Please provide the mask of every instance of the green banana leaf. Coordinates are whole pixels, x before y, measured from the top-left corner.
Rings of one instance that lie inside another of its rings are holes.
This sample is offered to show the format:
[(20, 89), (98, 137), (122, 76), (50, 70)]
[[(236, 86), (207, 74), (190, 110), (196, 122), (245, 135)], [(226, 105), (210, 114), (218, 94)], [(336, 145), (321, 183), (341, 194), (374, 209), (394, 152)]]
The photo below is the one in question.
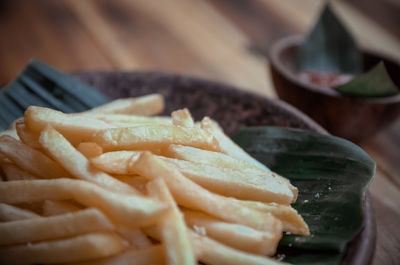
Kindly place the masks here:
[(334, 88), (339, 92), (343, 94), (358, 96), (374, 97), (385, 96), (390, 96), (398, 93), (400, 91), (393, 82), (390, 77), (383, 62), (380, 62), (373, 68), (369, 71), (361, 75), (356, 77), (352, 80), (347, 83)]
[(339, 264), (345, 252), (347, 243), (353, 239), (362, 229), (362, 198), (375, 173), (375, 162), (358, 146), (346, 140), (336, 137), (298, 129), (274, 127), (251, 127), (239, 131), (232, 136), (233, 140), (254, 157), (274, 171), (290, 180), (299, 190), (299, 196), (293, 206), (303, 217), (309, 226), (312, 236), (285, 235), (281, 241), (277, 252), (285, 255), (284, 261), (296, 264)]
[(297, 55), (297, 68), (301, 70), (308, 70), (312, 69), (320, 71), (328, 71), (357, 74), (362, 73), (362, 58), (361, 53), (354, 38), (337, 16), (328, 3), (322, 10), (322, 11), (313, 28), (298, 50)]

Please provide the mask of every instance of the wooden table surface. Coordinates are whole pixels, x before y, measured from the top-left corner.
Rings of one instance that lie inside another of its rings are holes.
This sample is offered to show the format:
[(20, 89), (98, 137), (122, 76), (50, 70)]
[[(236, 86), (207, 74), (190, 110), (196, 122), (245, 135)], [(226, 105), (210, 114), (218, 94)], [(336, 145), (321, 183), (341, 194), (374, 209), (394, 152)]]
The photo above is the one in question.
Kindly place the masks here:
[[(271, 43), (280, 37), (295, 33), (306, 34), (324, 1), (318, 0), (253, 0), (173, 0), (167, 1), (145, 0), (81, 0), (39, 0), (35, 1), (21, 0), (0, 0), (0, 84), (6, 84), (16, 76), (30, 58), (34, 57), (44, 61), (64, 71), (107, 69), (139, 70), (148, 69), (166, 70), (226, 82), (261, 95), (276, 98), (269, 74), (265, 55)], [(370, 188), (377, 221), (378, 239), (373, 264), (399, 264), (400, 258), (400, 176), (400, 118), (393, 126), (361, 145), (377, 161), (378, 167), (374, 182)], [(361, 45), (380, 51), (400, 60), (400, 0), (349, 0), (345, 1), (331, 1)]]

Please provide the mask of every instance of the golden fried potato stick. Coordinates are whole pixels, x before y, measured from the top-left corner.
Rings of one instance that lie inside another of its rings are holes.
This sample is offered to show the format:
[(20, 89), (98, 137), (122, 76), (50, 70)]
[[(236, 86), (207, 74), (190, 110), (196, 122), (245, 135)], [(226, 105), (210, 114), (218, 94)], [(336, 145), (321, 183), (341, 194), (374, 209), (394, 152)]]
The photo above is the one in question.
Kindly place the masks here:
[(218, 124), (218, 123), (212, 120), (208, 117), (205, 117), (201, 122), (201, 128), (208, 131), (211, 134), (217, 139), (220, 149), (223, 153), (236, 158), (247, 161), (255, 166), (256, 166), (265, 171), (269, 171), (269, 169), (261, 163), (252, 157), (248, 154), (240, 147), (235, 143), (224, 133), (222, 129)]
[(97, 144), (92, 142), (83, 142), (78, 145), (77, 150), (83, 154), (86, 158), (91, 159), (89, 158), (100, 156), (103, 152), (102, 148)]
[(233, 199), (212, 193), (195, 183), (181, 174), (177, 168), (172, 165), (165, 162), (149, 152), (143, 152), (135, 164), (136, 170), (142, 175), (151, 179), (162, 177), (165, 181), (177, 204), (188, 208), (203, 211), (209, 214), (234, 223), (243, 224), (262, 231), (281, 234), (281, 222), (270, 214), (259, 211), (253, 208), (244, 206)]
[(286, 205), (282, 205), (274, 203), (264, 203), (257, 201), (238, 201), (242, 204), (248, 206), (253, 207), (260, 210), (264, 212), (269, 212), (280, 220), (281, 220), (283, 227), (283, 231), (293, 233), (291, 234), (306, 235), (310, 235), (310, 232), (308, 226), (302, 217), (295, 209), (290, 206)]
[(23, 117), (18, 117), (20, 118), (15, 119), (9, 126), (7, 130), (14, 130), (15, 132), (16, 128), (16, 124), (21, 121), (23, 121)]
[(239, 250), (251, 253), (270, 256), (274, 255), (281, 236), (274, 233), (262, 232), (246, 226), (238, 224), (228, 223), (206, 214), (195, 211), (185, 210), (183, 213), (188, 227), (202, 235), (207, 236), (223, 244)]
[(120, 253), (126, 249), (126, 243), (118, 236), (111, 232), (97, 232), (64, 239), (34, 243), (12, 246), (4, 247), (0, 248), (0, 264), (14, 265), (37, 264), (56, 264), (82, 261), (101, 258), (111, 256)]
[(222, 168), (204, 164), (169, 158), (158, 157), (168, 163), (173, 164), (180, 172), (193, 181), (210, 191), (226, 196), (249, 200), (255, 200), (267, 202), (275, 202), (283, 204), (291, 204), (295, 199), (295, 195), (285, 181), (280, 178), (274, 173), (270, 172), (268, 174), (260, 175), (251, 174), (240, 171), (227, 168)]
[(24, 119), (22, 119), (16, 122), (16, 130), (18, 134), (19, 138), (25, 144), (35, 149), (39, 149), (42, 147), (41, 146), (38, 140), (39, 136), (39, 133), (30, 131), (27, 129), (25, 124)]
[(6, 135), (11, 137), (17, 140), (21, 140), (20, 139), (18, 135), (16, 130), (8, 129), (9, 130), (0, 131), (0, 136)]
[[(230, 137), (225, 134), (222, 129), (218, 124), (218, 123), (212, 120), (208, 117), (204, 117), (200, 124), (200, 127), (207, 131), (214, 136), (218, 143), (221, 152), (238, 159), (244, 160), (250, 163), (264, 171), (270, 171), (270, 169), (252, 157), (239, 146), (230, 139)], [(298, 191), (297, 188), (291, 185), (289, 180), (285, 178), (280, 176), (282, 180), (287, 182), (288, 186), (292, 189), (292, 191), (295, 195), (294, 202), (297, 198)]]
[(87, 180), (110, 190), (127, 193), (138, 194), (138, 191), (126, 184), (121, 182), (109, 175), (101, 171), (90, 165), (90, 163), (87, 158), (72, 146), (71, 143), (58, 132), (50, 126), (47, 126), (42, 132), (39, 139), (42, 146), (47, 152), (51, 154), (55, 161), (59, 163), (73, 176), (79, 179)]
[(42, 212), (43, 216), (51, 216), (60, 215), (68, 213), (73, 213), (82, 210), (79, 206), (69, 201), (49, 200), (45, 200), (43, 203), (42, 208)]
[(158, 125), (146, 125), (138, 127), (116, 128), (101, 130), (94, 134), (91, 140), (102, 146), (105, 151), (130, 150), (156, 150), (167, 147), (171, 144), (175, 144), (188, 145), (209, 150), (218, 150), (218, 146), (213, 136), (206, 131), (198, 128), (189, 128), (176, 126)]
[(136, 228), (136, 229), (123, 225), (118, 224), (118, 229), (115, 231), (125, 240), (129, 243), (130, 247), (137, 249), (140, 249), (149, 247), (153, 244), (150, 240), (140, 229)]
[(110, 174), (130, 175), (136, 174), (136, 172), (133, 165), (139, 157), (142, 152), (140, 151), (116, 151), (104, 153), (99, 156), (91, 158), (90, 161), (95, 167)]
[(146, 186), (149, 181), (149, 179), (145, 177), (137, 175), (116, 175), (115, 178), (135, 188), (144, 194), (147, 194), (147, 190)]
[(41, 178), (67, 178), (71, 175), (60, 166), (48, 157), (41, 152), (30, 147), (9, 136), (0, 136), (0, 152), (15, 163), (19, 167)]
[(216, 241), (204, 236), (199, 235), (196, 233), (191, 231), (190, 233), (192, 241), (193, 246), (196, 251), (196, 254), (199, 260), (207, 264), (220, 265), (230, 264), (231, 265), (244, 265), (242, 264), (251, 265), (283, 265), (288, 263), (279, 262), (273, 259), (263, 256), (248, 253), (238, 250), (232, 248), (219, 243)]
[(130, 115), (124, 114), (107, 114), (92, 112), (81, 114), (75, 114), (78, 115), (83, 115), (92, 118), (104, 121), (108, 123), (122, 126), (123, 125), (128, 126), (126, 125), (135, 126), (149, 124), (153, 124), (172, 125), (172, 120), (170, 117), (162, 116), (151, 117), (147, 116)]
[(165, 151), (166, 156), (173, 158), (210, 165), (218, 167), (228, 168), (241, 171), (252, 174), (264, 174), (271, 171), (266, 171), (260, 168), (245, 160), (235, 158), (223, 153), (215, 152), (192, 147), (191, 146), (175, 145), (170, 145)]
[(141, 249), (129, 249), (121, 253), (111, 257), (84, 262), (74, 263), (68, 265), (165, 265), (164, 249), (162, 245), (158, 244)]
[(19, 208), (14, 206), (3, 203), (0, 203), (0, 221), (5, 222), (15, 221), (18, 220), (29, 219), (40, 218), (41, 216), (35, 213), (28, 210)]
[(46, 200), (65, 200), (72, 199), (85, 206), (98, 208), (108, 216), (113, 222), (122, 224), (131, 227), (136, 227), (153, 224), (167, 211), (168, 207), (166, 204), (144, 196), (131, 194), (121, 194), (112, 192), (86, 181), (69, 179), (54, 179), (52, 180), (31, 180), (23, 181), (3, 182), (0, 186), (0, 202), (11, 204), (30, 202), (40, 202)]
[(148, 183), (147, 186), (149, 195), (157, 198), (161, 201), (166, 202), (170, 207), (169, 212), (165, 214), (159, 224), (161, 228), (161, 240), (165, 247), (166, 258), (168, 265), (177, 265), (184, 264), (188, 265), (193, 264), (197, 264), (189, 238), (185, 222), (178, 208), (163, 179), (159, 177)]
[[(197, 233), (189, 229), (189, 234), (191, 241), (197, 260), (198, 260), (206, 264), (221, 265), (229, 264), (240, 265), (244, 264), (248, 265), (284, 265), (288, 263), (282, 263), (267, 257), (249, 253), (239, 250), (230, 247), (220, 243), (206, 236)], [(145, 229), (145, 232), (151, 237), (159, 241), (161, 237), (161, 230), (159, 226), (152, 226)]]
[(25, 180), (30, 180), (37, 179), (35, 176), (24, 170), (13, 164), (9, 163), (0, 163), (1, 165), (1, 167), (8, 181)]
[(93, 113), (116, 114), (125, 114), (146, 116), (150, 116), (158, 114), (164, 110), (164, 105), (165, 105), (163, 96), (160, 94), (150, 94), (145, 96), (130, 98), (118, 99), (106, 104), (105, 104), (82, 113)]
[(89, 118), (87, 116), (71, 114), (65, 114), (61, 112), (47, 108), (34, 106), (30, 106), (25, 112), (24, 117), (25, 126), (30, 132), (39, 134), (46, 126), (50, 125), (65, 136), (72, 144), (76, 145), (84, 141), (90, 140), (91, 135), (97, 131), (104, 129), (116, 127), (112, 125), (100, 120)]
[[(118, 228), (116, 230), (117, 233), (130, 244), (131, 247), (142, 248), (150, 246), (151, 242), (146, 236), (140, 229), (128, 227), (117, 223)], [(50, 216), (76, 212), (83, 209), (74, 204), (68, 201), (58, 201), (46, 200), (43, 204), (43, 216)]]
[(92, 232), (103, 231), (111, 231), (115, 229), (114, 225), (110, 222), (104, 214), (98, 210), (93, 208), (89, 208), (73, 213), (69, 213), (48, 217), (22, 220), (0, 223), (0, 246), (40, 241), (57, 239), (67, 237), (71, 237)]
[(186, 108), (183, 109), (174, 111), (171, 113), (172, 121), (173, 125), (177, 126), (188, 127), (194, 127), (194, 121), (188, 109)]

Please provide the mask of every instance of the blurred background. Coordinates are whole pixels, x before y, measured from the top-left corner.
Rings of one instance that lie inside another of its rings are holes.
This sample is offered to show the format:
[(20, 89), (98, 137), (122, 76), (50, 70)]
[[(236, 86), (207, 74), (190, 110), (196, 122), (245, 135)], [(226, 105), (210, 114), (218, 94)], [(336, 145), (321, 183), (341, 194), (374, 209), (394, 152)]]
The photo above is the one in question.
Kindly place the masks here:
[[(266, 56), (270, 45), (276, 40), (286, 35), (307, 33), (325, 2), (320, 0), (171, 0), (167, 1), (141, 0), (0, 0), (0, 85), (4, 85), (11, 81), (31, 58), (40, 59), (65, 72), (104, 69), (139, 70), (162, 70), (192, 75), (233, 84), (240, 88), (270, 97), (276, 97), (269, 74)], [(361, 146), (378, 162), (377, 176), (371, 190), (378, 223), (378, 243), (374, 264), (395, 264), (399, 261), (400, 237), (396, 220), (400, 220), (399, 194), (400, 186), (400, 120), (389, 128)], [(330, 2), (362, 47), (379, 51), (400, 61), (400, 0), (344, 0)]]
[[(305, 34), (310, 29), (320, 9), (326, 2), (319, 0), (253, 0), (174, 0), (170, 1), (138, 0), (57, 0), (0, 0), (0, 7), (0, 84), (5, 84), (14, 78), (30, 58), (34, 57), (44, 61), (66, 72), (93, 69), (121, 69), (125, 70), (146, 69), (156, 69), (189, 74), (226, 82), (269, 96), (275, 96), (266, 71), (265, 58), (268, 48), (273, 41), (283, 36), (295, 33)], [(382, 51), (400, 59), (400, 0), (349, 0), (347, 1), (332, 1), (335, 9), (357, 39), (361, 45)]]

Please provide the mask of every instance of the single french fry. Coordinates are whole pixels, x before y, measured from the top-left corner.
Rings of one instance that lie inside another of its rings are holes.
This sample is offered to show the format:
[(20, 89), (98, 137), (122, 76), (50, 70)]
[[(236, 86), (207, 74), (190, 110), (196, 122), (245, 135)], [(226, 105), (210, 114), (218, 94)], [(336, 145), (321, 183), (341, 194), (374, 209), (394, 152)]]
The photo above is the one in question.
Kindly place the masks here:
[[(240, 147), (235, 143), (224, 133), (222, 129), (218, 124), (218, 123), (214, 121), (207, 117), (204, 117), (200, 124), (200, 127), (207, 131), (214, 136), (218, 143), (221, 152), (238, 159), (244, 160), (250, 163), (264, 171), (270, 171), (270, 169), (252, 157)], [(294, 201), (296, 201), (298, 193), (298, 189), (290, 184), (289, 180), (283, 177), (279, 176), (280, 180), (287, 182), (288, 186), (292, 191), (294, 195)]]
[(171, 265), (190, 264), (196, 264), (195, 256), (190, 242), (185, 222), (178, 208), (163, 179), (159, 177), (148, 183), (147, 187), (149, 195), (157, 198), (161, 201), (166, 202), (170, 207), (169, 211), (163, 218), (159, 225), (161, 226), (161, 236), (165, 249), (167, 264)]
[(148, 152), (144, 152), (139, 158), (135, 164), (136, 170), (142, 175), (151, 179), (162, 177), (165, 181), (174, 198), (179, 205), (192, 209), (203, 211), (209, 214), (231, 222), (246, 225), (259, 230), (273, 233), (273, 232), (281, 234), (281, 222), (270, 214), (259, 211), (253, 208), (244, 206), (233, 199), (212, 193), (192, 181), (181, 174), (178, 169), (152, 154)]
[(109, 175), (101, 171), (90, 165), (90, 163), (86, 157), (77, 150), (58, 132), (50, 126), (47, 126), (42, 132), (39, 140), (43, 148), (49, 152), (57, 162), (58, 162), (73, 176), (79, 179), (87, 180), (110, 190), (135, 194), (139, 193), (133, 187), (121, 182)]
[(0, 221), (5, 222), (20, 220), (27, 219), (40, 218), (41, 216), (35, 213), (28, 210), (19, 208), (14, 206), (3, 203), (0, 203)]
[(139, 229), (138, 228), (134, 229), (123, 225), (119, 225), (117, 230), (116, 231), (121, 237), (127, 241), (132, 248), (139, 249), (150, 247), (152, 243), (143, 232)]
[(24, 118), (25, 125), (30, 132), (39, 134), (46, 126), (50, 125), (65, 136), (72, 144), (76, 145), (82, 142), (90, 140), (91, 135), (97, 131), (104, 129), (116, 127), (112, 125), (100, 120), (89, 118), (83, 115), (65, 114), (61, 112), (47, 108), (32, 106), (25, 111)]
[(93, 135), (92, 140), (102, 146), (105, 151), (130, 150), (150, 150), (163, 148), (167, 147), (171, 144), (175, 144), (188, 145), (209, 150), (217, 150), (218, 146), (213, 136), (204, 130), (197, 128), (189, 128), (176, 126), (156, 125), (144, 125), (144, 126), (129, 128), (116, 128), (101, 130)]
[(208, 131), (211, 134), (217, 139), (221, 152), (233, 157), (243, 160), (247, 161), (255, 166), (256, 166), (265, 171), (269, 171), (269, 169), (261, 163), (252, 157), (248, 154), (240, 147), (235, 143), (224, 133), (222, 129), (218, 124), (218, 123), (214, 121), (207, 117), (205, 117), (201, 122), (201, 128)]
[(22, 119), (16, 122), (16, 130), (18, 134), (19, 138), (25, 144), (35, 149), (39, 149), (42, 147), (41, 146), (38, 140), (39, 136), (39, 133), (33, 132), (28, 130), (23, 119)]
[(132, 98), (118, 99), (85, 112), (83, 113), (93, 113), (116, 114), (126, 114), (146, 116), (150, 116), (155, 115), (163, 111), (165, 105), (163, 96), (159, 94), (150, 94), (144, 96)]
[(244, 205), (256, 208), (264, 212), (269, 212), (280, 220), (281, 220), (283, 227), (283, 231), (293, 233), (291, 234), (306, 235), (310, 235), (310, 232), (308, 226), (302, 217), (295, 209), (290, 206), (286, 205), (282, 205), (274, 203), (264, 203), (256, 201), (238, 201)]
[[(221, 243), (234, 248), (247, 252), (262, 255), (266, 255), (270, 256), (274, 255), (281, 236), (274, 233), (262, 232), (243, 225), (228, 223), (200, 212), (184, 210), (183, 212), (187, 225), (192, 229), (200, 234), (214, 239)], [(200, 232), (204, 230), (204, 234)]]
[(16, 124), (21, 121), (23, 121), (23, 117), (21, 117), (16, 119), (9, 125), (8, 130), (14, 130), (15, 132), (16, 128)]
[(81, 208), (75, 204), (71, 203), (73, 202), (63, 201), (46, 200), (43, 202), (42, 211), (44, 216), (49, 216), (60, 215), (68, 213), (73, 213), (83, 209)]
[(278, 176), (271, 172), (267, 174), (261, 175), (247, 174), (244, 172), (227, 168), (223, 168), (181, 160), (163, 157), (158, 157), (168, 163), (173, 164), (182, 173), (187, 177), (208, 190), (225, 196), (248, 200), (257, 200), (267, 202), (275, 202), (285, 204), (291, 204), (294, 200), (295, 196), (285, 181), (283, 181)]
[(270, 171), (263, 170), (249, 162), (244, 160), (235, 158), (223, 153), (210, 151), (192, 147), (191, 146), (175, 145), (170, 145), (165, 151), (165, 153), (168, 157), (175, 158), (192, 162), (201, 163), (210, 165), (218, 167), (228, 168), (241, 171), (252, 174), (263, 174)]
[(19, 245), (0, 248), (0, 264), (16, 265), (35, 264), (54, 264), (83, 261), (93, 259), (107, 257), (120, 253), (126, 249), (126, 244), (122, 239), (113, 233), (109, 232), (97, 232), (64, 239)]
[(46, 200), (67, 200), (72, 199), (85, 206), (98, 208), (108, 216), (114, 223), (120, 223), (129, 227), (137, 227), (146, 225), (150, 225), (157, 222), (158, 218), (165, 213), (168, 208), (167, 204), (140, 195), (115, 193), (100, 187), (87, 181), (68, 179), (56, 179), (52, 180), (34, 180), (5, 182), (0, 185), (0, 202), (11, 204), (30, 202), (40, 202)]
[(23, 169), (41, 178), (66, 178), (71, 176), (64, 169), (48, 157), (39, 151), (32, 148), (20, 142), (9, 136), (0, 136), (0, 152), (5, 155), (11, 160), (18, 166)]
[[(122, 126), (129, 126), (127, 125), (134, 126), (148, 124), (155, 124), (172, 125), (172, 120), (170, 117), (156, 116), (158, 117), (140, 116), (136, 115), (118, 114), (106, 114), (94, 112), (89, 112), (82, 114), (90, 118), (92, 118), (104, 121), (108, 123), (114, 124), (118, 124)], [(83, 115), (81, 114), (75, 114), (78, 115)]]
[(18, 137), (17, 131), (12, 129), (7, 129), (9, 130), (0, 131), (0, 136), (6, 135), (12, 137), (17, 140), (20, 140), (19, 135)]
[(69, 265), (131, 265), (164, 265), (165, 263), (164, 250), (162, 245), (158, 244), (141, 249), (137, 250), (138, 249), (129, 249), (121, 253), (111, 257), (84, 262), (74, 263)]
[(8, 181), (25, 180), (30, 180), (37, 179), (35, 176), (24, 170), (13, 164), (9, 163), (1, 163), (1, 167)]
[(172, 121), (173, 125), (177, 126), (188, 127), (194, 127), (194, 121), (188, 109), (186, 108), (183, 109), (174, 111), (171, 113)]
[(90, 158), (90, 162), (97, 168), (111, 174), (119, 174), (123, 175), (132, 174), (136, 174), (133, 166), (132, 165), (138, 158), (142, 151), (115, 151), (113, 152), (108, 152), (96, 157)]
[(115, 178), (133, 187), (137, 190), (145, 194), (147, 193), (147, 189), (146, 186), (149, 181), (149, 179), (145, 177), (137, 175), (116, 175)]
[(222, 265), (228, 264), (233, 265), (240, 265), (244, 264), (249, 265), (283, 265), (288, 263), (279, 262), (273, 259), (263, 256), (248, 253), (238, 250), (229, 247), (219, 243), (216, 241), (204, 236), (198, 235), (197, 233), (190, 231), (193, 246), (196, 251), (197, 256), (200, 261), (207, 264)]
[(2, 223), (0, 223), (0, 245), (11, 245), (20, 243), (41, 241), (57, 239), (65, 237), (70, 237), (92, 232), (103, 231), (111, 231), (115, 229), (114, 225), (105, 217), (103, 213), (96, 209), (92, 208), (70, 213), (42, 218), (28, 219)]
[(83, 142), (79, 144), (77, 150), (82, 153), (85, 157), (89, 159), (93, 157), (96, 157), (102, 154), (103, 152), (102, 148), (97, 144), (92, 142)]

